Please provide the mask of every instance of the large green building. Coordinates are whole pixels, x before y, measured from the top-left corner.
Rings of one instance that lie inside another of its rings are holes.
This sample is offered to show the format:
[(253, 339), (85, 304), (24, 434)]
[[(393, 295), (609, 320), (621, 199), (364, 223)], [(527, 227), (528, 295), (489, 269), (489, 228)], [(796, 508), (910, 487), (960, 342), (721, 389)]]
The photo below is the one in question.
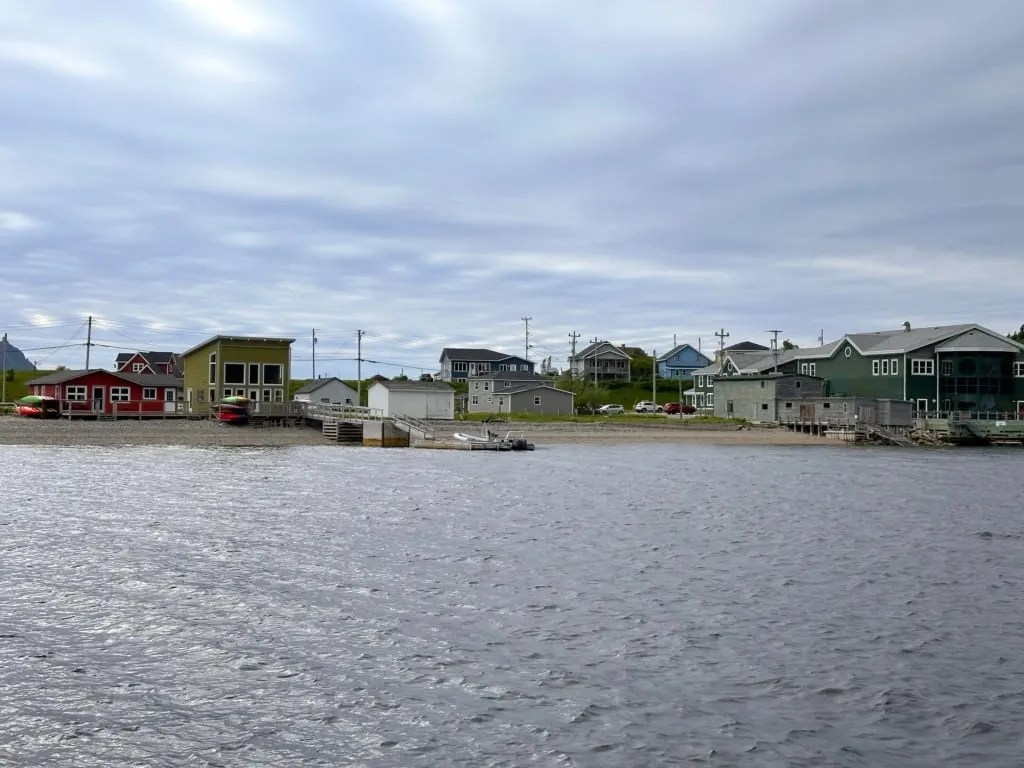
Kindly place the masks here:
[(204, 413), (222, 397), (240, 395), (257, 402), (282, 402), (286, 400), (290, 382), (290, 363), (292, 339), (217, 335), (182, 353), (184, 394), (187, 413)]
[(726, 355), (713, 371), (699, 371), (695, 374), (722, 376), (778, 372), (822, 377), (826, 396), (852, 396), (911, 401), (916, 412), (1024, 412), (1024, 346), (999, 333), (975, 324), (914, 328), (907, 322), (902, 329), (851, 334), (821, 347), (768, 352), (752, 360), (747, 353)]

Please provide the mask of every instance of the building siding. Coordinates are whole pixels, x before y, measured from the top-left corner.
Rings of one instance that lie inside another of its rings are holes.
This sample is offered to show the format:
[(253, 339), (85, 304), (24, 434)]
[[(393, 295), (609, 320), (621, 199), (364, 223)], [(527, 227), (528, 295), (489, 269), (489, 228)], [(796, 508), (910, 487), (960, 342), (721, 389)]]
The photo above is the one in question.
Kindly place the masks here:
[(399, 389), (391, 390), (381, 384), (374, 384), (368, 392), (368, 407), (380, 410), (385, 418), (393, 418), (400, 415), (424, 419), (454, 419), (454, 390), (445, 390), (433, 389), (420, 391)]
[[(211, 341), (193, 350), (183, 358), (183, 379), (187, 408), (192, 412), (204, 412), (211, 406), (210, 391), (214, 391), (213, 404), (222, 398), (227, 389), (233, 394), (242, 391), (247, 398), (255, 394), (255, 401), (284, 402), (290, 387), (290, 342), (256, 339), (243, 341), (239, 340), (223, 339)], [(231, 363), (241, 363), (246, 365), (244, 383), (226, 383), (224, 373), (225, 365)], [(281, 365), (281, 384), (264, 384), (264, 368), (266, 364)], [(216, 382), (210, 382), (210, 356), (216, 352)], [(260, 365), (256, 382), (250, 378), (250, 365)]]

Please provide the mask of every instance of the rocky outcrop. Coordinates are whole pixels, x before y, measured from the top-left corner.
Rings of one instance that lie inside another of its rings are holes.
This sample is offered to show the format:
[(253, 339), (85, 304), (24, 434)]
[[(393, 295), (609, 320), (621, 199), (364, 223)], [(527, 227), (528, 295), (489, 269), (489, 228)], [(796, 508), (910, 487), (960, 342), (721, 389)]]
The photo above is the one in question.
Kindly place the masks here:
[[(0, 358), (6, 370), (27, 371), (35, 370), (35, 367), (19, 349), (0, 337)], [(6, 343), (6, 355), (4, 347)]]

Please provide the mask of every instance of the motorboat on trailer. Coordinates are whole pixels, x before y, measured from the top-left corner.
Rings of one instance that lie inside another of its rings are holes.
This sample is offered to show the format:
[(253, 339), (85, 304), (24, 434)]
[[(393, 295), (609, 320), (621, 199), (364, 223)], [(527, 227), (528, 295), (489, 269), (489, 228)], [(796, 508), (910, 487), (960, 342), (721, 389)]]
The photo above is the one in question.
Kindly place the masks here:
[(22, 416), (32, 418), (57, 418), (60, 414), (60, 410), (59, 401), (55, 398), (46, 396), (32, 395), (27, 395), (15, 402), (15, 414)]

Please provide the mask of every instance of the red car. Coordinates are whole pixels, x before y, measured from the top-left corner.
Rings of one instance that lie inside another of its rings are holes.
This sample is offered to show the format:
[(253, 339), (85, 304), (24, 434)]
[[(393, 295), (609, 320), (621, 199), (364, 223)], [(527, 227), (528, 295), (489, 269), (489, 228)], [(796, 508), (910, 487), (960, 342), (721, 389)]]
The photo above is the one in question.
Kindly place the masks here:
[(672, 415), (681, 413), (681, 406), (679, 403), (671, 402), (664, 405), (664, 414)]

